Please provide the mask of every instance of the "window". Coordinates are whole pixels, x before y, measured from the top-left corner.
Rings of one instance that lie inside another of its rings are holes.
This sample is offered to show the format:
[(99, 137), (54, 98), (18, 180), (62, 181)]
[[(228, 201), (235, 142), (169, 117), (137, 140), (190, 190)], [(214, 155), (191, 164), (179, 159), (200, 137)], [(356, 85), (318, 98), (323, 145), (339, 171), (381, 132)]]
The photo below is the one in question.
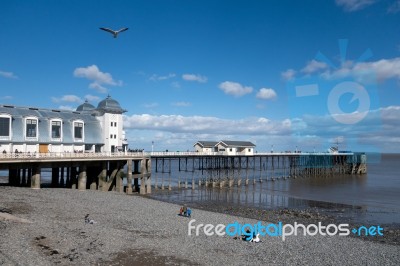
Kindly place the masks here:
[(79, 140), (83, 139), (83, 123), (81, 122), (75, 122), (74, 125), (74, 138), (77, 139), (81, 139)]
[(10, 135), (10, 117), (0, 117), (0, 137), (9, 137)]
[(114, 139), (116, 139), (116, 135), (114, 135)]
[(249, 147), (248, 152), (251, 152), (251, 149)]
[(114, 138), (113, 137), (112, 133), (111, 135), (110, 133), (110, 139)]
[(26, 137), (29, 138), (36, 138), (37, 136), (37, 119), (27, 119), (26, 122)]
[(114, 126), (117, 127), (117, 122), (114, 122)]
[(111, 127), (113, 127), (113, 122), (111, 122)]
[(51, 124), (51, 136), (53, 139), (57, 139), (61, 138), (61, 121), (52, 121)]

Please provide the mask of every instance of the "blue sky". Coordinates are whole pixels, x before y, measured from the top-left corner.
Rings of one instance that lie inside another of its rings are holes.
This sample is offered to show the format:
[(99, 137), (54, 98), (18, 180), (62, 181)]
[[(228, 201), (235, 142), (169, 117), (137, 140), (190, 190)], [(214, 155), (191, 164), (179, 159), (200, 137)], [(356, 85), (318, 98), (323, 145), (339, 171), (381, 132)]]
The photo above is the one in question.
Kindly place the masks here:
[[(150, 150), (154, 140), (154, 150), (191, 150), (196, 140), (249, 140), (257, 144), (257, 151), (279, 151), (299, 149), (304, 151), (325, 150), (339, 140), (341, 149), (365, 151), (399, 152), (400, 134), (400, 7), (400, 0), (252, 1), (6, 1), (0, 3), (0, 103), (21, 106), (73, 109), (86, 99), (95, 105), (109, 94), (128, 110), (124, 118), (130, 147)], [(98, 27), (130, 28), (115, 39)], [(296, 93), (309, 84), (314, 85), (313, 94), (306, 96)], [(340, 91), (341, 84), (348, 84)]]

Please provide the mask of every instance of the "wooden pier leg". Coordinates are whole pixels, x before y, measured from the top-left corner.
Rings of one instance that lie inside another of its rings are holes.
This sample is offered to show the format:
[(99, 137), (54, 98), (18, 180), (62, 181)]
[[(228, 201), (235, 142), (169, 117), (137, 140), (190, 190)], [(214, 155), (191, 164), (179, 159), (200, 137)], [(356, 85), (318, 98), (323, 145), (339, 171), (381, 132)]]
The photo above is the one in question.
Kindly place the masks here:
[(86, 164), (82, 164), (79, 168), (78, 186), (78, 190), (84, 191), (85, 189), (86, 191), (87, 175), (87, 169)]
[(39, 165), (35, 165), (32, 170), (32, 175), (33, 173), (31, 180), (31, 188), (34, 189), (40, 189), (41, 187), (41, 167)]
[(132, 166), (132, 160), (128, 160), (127, 163), (127, 183), (126, 194), (130, 195), (131, 193), (132, 195), (132, 169), (133, 171)]

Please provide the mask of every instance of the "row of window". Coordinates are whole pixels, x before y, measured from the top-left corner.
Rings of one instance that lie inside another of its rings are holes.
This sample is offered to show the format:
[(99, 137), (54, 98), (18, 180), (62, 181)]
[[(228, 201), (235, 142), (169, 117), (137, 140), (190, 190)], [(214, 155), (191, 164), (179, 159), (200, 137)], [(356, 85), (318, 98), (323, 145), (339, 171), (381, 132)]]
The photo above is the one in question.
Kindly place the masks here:
[(117, 122), (111, 122), (111, 127), (117, 127)]
[[(29, 140), (30, 139), (37, 139), (38, 135), (38, 118), (26, 118), (25, 121), (25, 138)], [(0, 138), (9, 138), (11, 135), (11, 117), (0, 117)], [(62, 137), (62, 121), (58, 120), (52, 120), (50, 126), (51, 138), (54, 140), (60, 140)], [(73, 129), (74, 139), (78, 141), (83, 140), (83, 134), (84, 126), (83, 122), (77, 121), (73, 121)]]
[(110, 134), (110, 139), (114, 139), (112, 138), (116, 139), (116, 135), (115, 134), (113, 135), (114, 134)]

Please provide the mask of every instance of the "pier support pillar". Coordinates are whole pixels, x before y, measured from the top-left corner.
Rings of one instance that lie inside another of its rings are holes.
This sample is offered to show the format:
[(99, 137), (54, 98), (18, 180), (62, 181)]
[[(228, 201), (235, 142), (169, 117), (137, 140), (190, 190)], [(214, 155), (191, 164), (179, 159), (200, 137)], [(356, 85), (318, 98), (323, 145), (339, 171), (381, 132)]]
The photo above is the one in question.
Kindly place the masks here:
[(107, 162), (102, 162), (101, 169), (101, 171), (99, 175), (98, 174), (99, 182), (99, 190), (103, 191), (107, 191), (108, 187), (106, 184), (107, 182)]
[(141, 178), (140, 189), (139, 193), (142, 194), (146, 194), (146, 181), (147, 181), (145, 176), (142, 176)]
[(51, 184), (53, 188), (58, 187), (59, 181), (59, 168), (57, 167), (53, 167), (52, 170), (52, 182)]
[(229, 181), (229, 186), (230, 188), (233, 187), (234, 181), (235, 180), (231, 179)]
[(243, 181), (239, 178), (237, 182), (237, 186), (240, 187), (241, 185), (241, 181)]
[(132, 160), (128, 160), (127, 163), (127, 184), (126, 193), (128, 194), (132, 194), (132, 169), (133, 171), (132, 166)]
[(35, 165), (32, 170), (31, 187), (33, 189), (40, 189), (41, 185), (41, 167), (39, 165)]
[(87, 176), (86, 168), (86, 164), (82, 164), (79, 168), (78, 186), (78, 190), (86, 190)]
[(32, 168), (28, 168), (27, 171), (27, 180), (26, 185), (29, 186), (30, 186), (32, 178)]
[(148, 174), (146, 182), (146, 192), (147, 194), (151, 194), (151, 159), (147, 159), (146, 162), (146, 173)]
[(75, 166), (71, 167), (71, 176), (70, 181), (72, 190), (73, 189), (77, 189), (77, 181), (76, 177), (77, 175), (77, 171)]
[(64, 177), (64, 167), (61, 167), (60, 170), (61, 172), (59, 185), (60, 187), (64, 187), (65, 182)]

